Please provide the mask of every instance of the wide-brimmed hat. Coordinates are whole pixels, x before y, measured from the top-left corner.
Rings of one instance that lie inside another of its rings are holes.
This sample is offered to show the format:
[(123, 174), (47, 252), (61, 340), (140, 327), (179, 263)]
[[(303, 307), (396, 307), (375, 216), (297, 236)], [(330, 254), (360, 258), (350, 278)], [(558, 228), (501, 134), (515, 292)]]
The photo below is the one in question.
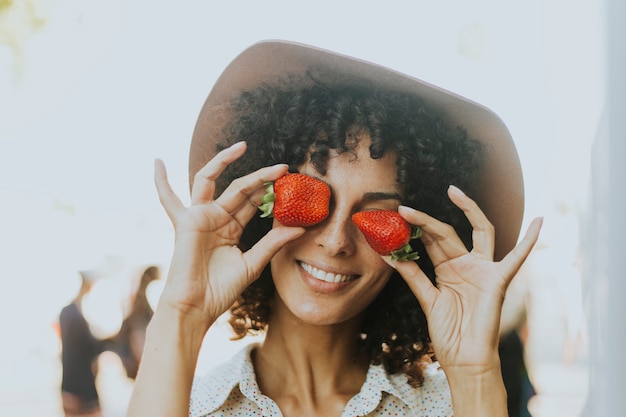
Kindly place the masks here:
[(190, 182), (198, 170), (216, 154), (216, 144), (222, 128), (228, 121), (227, 113), (212, 111), (227, 104), (237, 92), (251, 89), (263, 83), (277, 82), (289, 74), (303, 74), (312, 70), (318, 79), (332, 85), (364, 85), (418, 95), (432, 107), (440, 111), (451, 125), (463, 127), (470, 137), (478, 140), (487, 145), (487, 159), (485, 167), (475, 188), (475, 199), (496, 229), (495, 257), (498, 261), (515, 246), (519, 235), (524, 209), (524, 193), (522, 173), (519, 158), (509, 130), (500, 118), (486, 107), (453, 93), (418, 79), (367, 61), (310, 46), (292, 42), (271, 40), (257, 43), (246, 49), (227, 66), (214, 85), (200, 113), (193, 135), (190, 152), (189, 166)]

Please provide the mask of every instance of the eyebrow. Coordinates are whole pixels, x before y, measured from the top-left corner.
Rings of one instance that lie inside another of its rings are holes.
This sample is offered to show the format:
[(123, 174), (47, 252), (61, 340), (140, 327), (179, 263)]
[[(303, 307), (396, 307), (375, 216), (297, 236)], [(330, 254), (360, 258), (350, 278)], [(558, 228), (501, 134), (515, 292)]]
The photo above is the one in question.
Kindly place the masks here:
[(366, 192), (363, 197), (363, 201), (370, 202), (374, 201), (389, 200), (396, 200), (400, 202), (403, 200), (401, 195), (397, 193), (377, 192)]
[[(396, 200), (401, 203), (403, 202), (403, 197), (399, 193), (393, 192), (366, 192), (363, 196), (363, 202), (371, 202), (389, 200)], [(327, 182), (320, 178), (313, 175), (312, 177), (321, 181), (328, 185), (332, 190), (332, 187)], [(310, 175), (309, 173), (304, 175)]]

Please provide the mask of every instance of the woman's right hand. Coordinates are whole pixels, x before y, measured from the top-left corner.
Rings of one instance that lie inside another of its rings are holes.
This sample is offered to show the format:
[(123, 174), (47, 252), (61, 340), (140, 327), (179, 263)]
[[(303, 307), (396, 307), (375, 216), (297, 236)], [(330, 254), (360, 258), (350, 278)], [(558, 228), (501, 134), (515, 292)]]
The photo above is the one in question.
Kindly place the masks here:
[(215, 181), (227, 166), (245, 153), (246, 142), (240, 142), (220, 152), (195, 175), (192, 189), (190, 206), (186, 207), (169, 186), (163, 161), (155, 161), (155, 182), (160, 200), (175, 229), (175, 247), (166, 283), (159, 304), (159, 309), (171, 309), (196, 326), (202, 326), (205, 332), (215, 320), (230, 307), (243, 290), (258, 277), (271, 258), (283, 245), (305, 233), (303, 228), (276, 227), (260, 239), (258, 243), (244, 253), (237, 246), (245, 226), (258, 211), (262, 196), (265, 192), (265, 182), (276, 180), (287, 172), (287, 166), (282, 164), (263, 168), (232, 182), (218, 198), (214, 199)]

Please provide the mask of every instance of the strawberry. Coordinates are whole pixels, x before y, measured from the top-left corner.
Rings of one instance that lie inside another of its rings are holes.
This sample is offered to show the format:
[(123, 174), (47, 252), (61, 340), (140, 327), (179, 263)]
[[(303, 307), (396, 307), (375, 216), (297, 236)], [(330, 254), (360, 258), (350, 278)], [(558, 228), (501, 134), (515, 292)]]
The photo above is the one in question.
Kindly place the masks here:
[(413, 227), (400, 216), (398, 212), (390, 210), (377, 210), (369, 211), (357, 212), (353, 214), (352, 220), (361, 231), (369, 245), (378, 253), (385, 256), (391, 255), (392, 260), (414, 260), (419, 259), (419, 255), (413, 250), (409, 244), (410, 240), (421, 236), (422, 232), (420, 227)]
[(329, 212), (330, 190), (327, 184), (317, 179), (304, 174), (296, 173), (289, 173), (271, 183), (267, 183), (267, 192), (263, 197), (262, 204), (259, 208), (263, 213), (260, 217), (273, 217), (285, 226), (310, 226), (320, 222), (326, 218)]

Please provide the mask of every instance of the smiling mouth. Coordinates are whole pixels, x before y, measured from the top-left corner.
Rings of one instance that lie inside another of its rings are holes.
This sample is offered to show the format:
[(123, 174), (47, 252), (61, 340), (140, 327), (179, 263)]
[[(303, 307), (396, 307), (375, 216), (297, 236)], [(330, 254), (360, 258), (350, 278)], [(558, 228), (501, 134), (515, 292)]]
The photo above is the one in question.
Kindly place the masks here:
[(331, 283), (340, 283), (349, 281), (354, 279), (358, 276), (354, 275), (350, 275), (333, 273), (324, 271), (307, 264), (303, 262), (299, 262), (300, 265), (307, 273), (320, 280)]

